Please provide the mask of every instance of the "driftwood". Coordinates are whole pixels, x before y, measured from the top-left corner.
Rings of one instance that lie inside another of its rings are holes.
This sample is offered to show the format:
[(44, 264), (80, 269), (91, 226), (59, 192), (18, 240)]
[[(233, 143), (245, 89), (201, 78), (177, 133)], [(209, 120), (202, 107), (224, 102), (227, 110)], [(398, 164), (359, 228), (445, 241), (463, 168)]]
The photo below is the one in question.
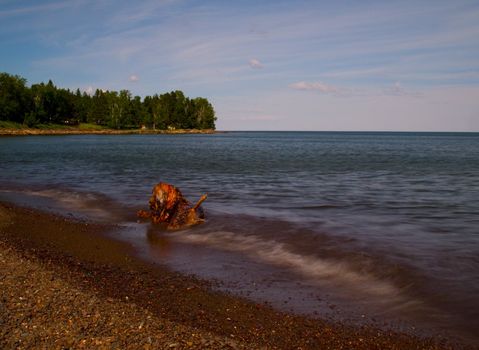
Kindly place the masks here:
[(193, 207), (190, 202), (184, 198), (180, 190), (174, 186), (169, 184), (160, 182), (153, 188), (152, 195), (149, 200), (149, 211), (141, 210), (136, 214), (142, 218), (150, 218), (154, 223), (158, 224), (162, 223), (165, 224), (167, 229), (178, 229), (198, 224), (204, 222), (204, 212), (200, 204), (208, 197), (205, 193)]

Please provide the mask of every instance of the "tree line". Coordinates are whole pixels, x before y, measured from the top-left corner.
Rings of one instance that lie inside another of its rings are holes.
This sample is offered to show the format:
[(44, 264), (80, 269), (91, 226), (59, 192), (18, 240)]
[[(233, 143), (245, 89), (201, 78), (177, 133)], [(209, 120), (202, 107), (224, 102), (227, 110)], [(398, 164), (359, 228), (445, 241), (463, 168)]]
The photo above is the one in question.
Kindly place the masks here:
[(53, 124), (76, 125), (80, 123), (90, 123), (117, 129), (136, 128), (144, 126), (154, 129), (215, 129), (216, 118), (213, 106), (206, 98), (199, 97), (191, 99), (185, 96), (183, 92), (178, 90), (158, 95), (147, 96), (142, 100), (140, 96), (133, 96), (129, 90), (111, 91), (97, 89), (94, 93), (89, 94), (78, 89), (74, 91), (56, 87), (51, 80), (47, 83), (34, 84), (29, 87), (26, 80), (22, 77), (5, 73), (0, 73), (0, 120), (21, 123), (30, 127), (34, 127), (39, 124)]

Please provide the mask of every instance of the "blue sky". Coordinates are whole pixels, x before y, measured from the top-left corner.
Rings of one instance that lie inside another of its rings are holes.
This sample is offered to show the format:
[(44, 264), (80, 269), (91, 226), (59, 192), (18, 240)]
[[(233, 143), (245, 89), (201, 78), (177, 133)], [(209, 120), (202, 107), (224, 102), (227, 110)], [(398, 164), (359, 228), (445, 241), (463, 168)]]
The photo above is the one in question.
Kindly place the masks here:
[(180, 89), (190, 97), (203, 96), (212, 101), (218, 116), (217, 128), (227, 130), (385, 130), (408, 131), (479, 131), (479, 1), (188, 1), (184, 0), (126, 1), (92, 0), (44, 1), (0, 0), (0, 71), (24, 76), (30, 84), (51, 79), (60, 87), (85, 89), (127, 89), (140, 96)]

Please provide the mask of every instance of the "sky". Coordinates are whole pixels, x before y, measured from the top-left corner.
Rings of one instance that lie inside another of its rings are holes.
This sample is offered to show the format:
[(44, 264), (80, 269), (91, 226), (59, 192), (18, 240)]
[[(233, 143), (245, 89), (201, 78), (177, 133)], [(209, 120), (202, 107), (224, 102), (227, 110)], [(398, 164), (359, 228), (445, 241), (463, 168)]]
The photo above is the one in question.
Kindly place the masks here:
[(218, 118), (217, 128), (222, 130), (417, 131), (479, 131), (479, 1), (446, 0), (416, 1), (280, 1), (140, 0), (136, 1), (106, 0), (34, 1), (0, 0), (0, 71), (24, 76), (30, 84), (52, 80), (57, 86), (89, 92), (98, 88), (114, 90), (128, 89), (135, 95), (144, 96), (181, 89), (189, 97), (205, 96), (212, 102)]

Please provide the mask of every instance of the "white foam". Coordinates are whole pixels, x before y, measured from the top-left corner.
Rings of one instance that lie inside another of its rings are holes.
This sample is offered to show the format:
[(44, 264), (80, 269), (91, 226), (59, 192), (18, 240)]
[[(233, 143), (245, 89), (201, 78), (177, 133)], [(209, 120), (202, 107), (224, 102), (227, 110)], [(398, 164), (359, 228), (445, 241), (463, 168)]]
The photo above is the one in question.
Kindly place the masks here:
[[(275, 266), (287, 268), (313, 281), (332, 284), (346, 288), (351, 291), (358, 292), (380, 297), (386, 297), (389, 301), (393, 300), (406, 302), (406, 298), (401, 294), (401, 290), (390, 281), (378, 279), (370, 273), (357, 271), (349, 263), (330, 259), (324, 259), (319, 257), (303, 255), (294, 252), (283, 243), (265, 240), (254, 236), (238, 234), (233, 232), (219, 231), (199, 234), (184, 231), (180, 233), (171, 234), (172, 239), (185, 243), (206, 245), (217, 249), (243, 253), (253, 259)], [(408, 299), (408, 303), (412, 301)]]
[(26, 189), (24, 190), (2, 190), (2, 192), (19, 193), (29, 196), (48, 198), (52, 200), (63, 209), (75, 211), (100, 218), (110, 217), (111, 213), (96, 204), (100, 199), (96, 195), (89, 193), (82, 193), (71, 191), (64, 191), (56, 189), (34, 190)]

